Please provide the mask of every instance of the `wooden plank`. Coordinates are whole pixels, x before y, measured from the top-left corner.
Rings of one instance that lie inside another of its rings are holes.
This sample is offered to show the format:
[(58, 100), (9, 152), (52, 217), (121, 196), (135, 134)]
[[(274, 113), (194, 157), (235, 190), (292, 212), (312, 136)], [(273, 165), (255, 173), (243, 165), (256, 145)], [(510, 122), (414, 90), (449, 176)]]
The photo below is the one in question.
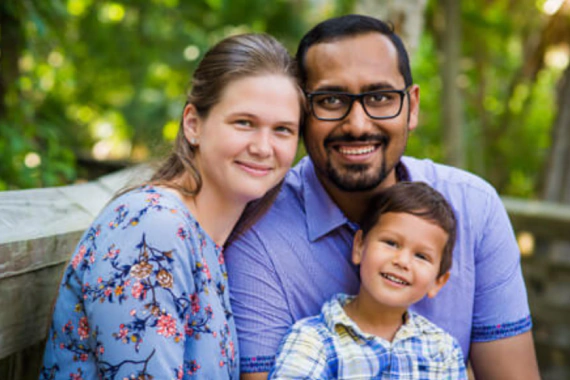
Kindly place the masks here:
[[(82, 234), (84, 230), (80, 230), (61, 234), (23, 241), (19, 241), (6, 243), (0, 245), (0, 280), (30, 272), (43, 268), (67, 262)], [(3, 322), (0, 318), (0, 324)]]
[(45, 338), (51, 316), (51, 309), (65, 265), (59, 265), (0, 280), (0, 359), (22, 350), (40, 341)]
[[(69, 189), (52, 188), (0, 193), (0, 213), (2, 217), (0, 228), (2, 235), (0, 239), (0, 279), (56, 264), (67, 259), (78, 239), (94, 218), (94, 214), (78, 203), (68, 197)], [(109, 198), (110, 194), (106, 191), (98, 191), (97, 195)], [(57, 237), (61, 235), (66, 235), (65, 240)]]
[(527, 231), (533, 233), (534, 235), (550, 239), (570, 240), (570, 205), (563, 204), (552, 202), (528, 200), (510, 197), (501, 197), (506, 208), (512, 223), (516, 231)]
[(114, 190), (102, 185), (99, 181), (58, 188), (61, 192), (67, 198), (70, 203), (78, 205), (83, 210), (93, 217), (95, 217), (105, 205), (112, 196), (114, 192)]
[(36, 380), (39, 378), (45, 344), (45, 340), (43, 340), (38, 343), (33, 345), (6, 358), (0, 360), (0, 379), (5, 380)]
[[(66, 191), (59, 188), (26, 190), (0, 193), (0, 208), (1, 212), (0, 223), (0, 243), (23, 241), (56, 235), (70, 231), (76, 231), (86, 228), (94, 216), (78, 203), (68, 197)], [(110, 197), (109, 193), (105, 190), (105, 198)]]

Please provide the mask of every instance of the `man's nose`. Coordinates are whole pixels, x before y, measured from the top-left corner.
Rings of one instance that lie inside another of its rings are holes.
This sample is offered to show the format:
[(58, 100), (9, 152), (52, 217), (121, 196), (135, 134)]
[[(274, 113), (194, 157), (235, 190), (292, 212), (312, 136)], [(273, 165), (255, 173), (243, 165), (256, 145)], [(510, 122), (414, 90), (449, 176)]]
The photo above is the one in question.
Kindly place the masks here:
[(372, 127), (372, 120), (367, 114), (363, 106), (359, 100), (355, 100), (348, 115), (346, 116), (345, 121), (345, 126), (346, 130), (350, 132), (354, 136), (359, 136), (369, 132)]

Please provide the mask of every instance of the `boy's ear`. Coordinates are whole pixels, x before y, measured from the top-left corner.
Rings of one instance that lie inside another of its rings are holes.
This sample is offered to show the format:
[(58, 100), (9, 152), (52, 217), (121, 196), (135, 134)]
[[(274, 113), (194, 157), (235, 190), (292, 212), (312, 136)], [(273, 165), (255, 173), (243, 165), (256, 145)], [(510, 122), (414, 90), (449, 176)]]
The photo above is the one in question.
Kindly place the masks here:
[(182, 122), (184, 135), (187, 141), (192, 145), (198, 145), (201, 132), (201, 120), (199, 116), (196, 107), (190, 103), (185, 106), (183, 114), (183, 118)]
[(433, 287), (427, 292), (427, 296), (428, 298), (432, 298), (436, 296), (449, 279), (450, 275), (449, 271), (444, 274), (438, 277)]
[(360, 264), (362, 260), (363, 240), (363, 235), (362, 230), (358, 230), (354, 236), (352, 252), (352, 261), (355, 265), (359, 265)]

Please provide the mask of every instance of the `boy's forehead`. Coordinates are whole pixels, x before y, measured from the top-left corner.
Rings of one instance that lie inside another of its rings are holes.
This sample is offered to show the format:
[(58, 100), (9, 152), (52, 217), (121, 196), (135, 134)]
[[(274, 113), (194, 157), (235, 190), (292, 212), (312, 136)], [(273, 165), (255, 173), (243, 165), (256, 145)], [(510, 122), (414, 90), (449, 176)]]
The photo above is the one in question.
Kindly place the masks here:
[[(431, 218), (427, 217), (421, 215), (421, 210), (409, 212), (407, 211), (388, 211), (380, 213), (377, 218), (374, 224), (374, 227), (378, 227), (380, 226), (384, 227), (389, 226), (408, 227), (407, 223), (401, 221), (408, 220), (414, 220), (423, 224), (427, 224), (432, 226), (444, 233), (449, 238), (449, 232), (437, 221)], [(381, 231), (378, 228), (377, 231)]]

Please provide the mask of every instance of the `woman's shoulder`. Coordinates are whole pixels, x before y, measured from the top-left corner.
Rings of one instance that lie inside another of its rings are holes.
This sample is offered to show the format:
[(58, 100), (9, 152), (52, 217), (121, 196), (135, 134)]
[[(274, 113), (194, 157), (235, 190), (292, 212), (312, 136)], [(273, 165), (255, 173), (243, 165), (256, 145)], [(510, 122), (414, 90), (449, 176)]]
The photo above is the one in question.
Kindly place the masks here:
[(109, 219), (109, 227), (118, 227), (127, 228), (127, 226), (136, 226), (142, 223), (151, 223), (157, 227), (164, 223), (168, 225), (171, 223), (186, 223), (194, 221), (193, 217), (178, 197), (173, 193), (161, 187), (147, 186), (141, 186), (128, 191), (120, 195), (111, 201), (100, 214), (100, 219)]
[[(126, 247), (132, 245), (149, 244), (168, 245), (174, 247), (180, 244), (197, 246), (203, 243), (204, 235), (195, 219), (181, 201), (174, 193), (162, 188), (147, 186), (143, 186), (128, 191), (112, 200), (93, 222), (90, 229), (97, 245), (113, 245)], [(84, 239), (89, 240), (90, 236), (87, 232)]]

